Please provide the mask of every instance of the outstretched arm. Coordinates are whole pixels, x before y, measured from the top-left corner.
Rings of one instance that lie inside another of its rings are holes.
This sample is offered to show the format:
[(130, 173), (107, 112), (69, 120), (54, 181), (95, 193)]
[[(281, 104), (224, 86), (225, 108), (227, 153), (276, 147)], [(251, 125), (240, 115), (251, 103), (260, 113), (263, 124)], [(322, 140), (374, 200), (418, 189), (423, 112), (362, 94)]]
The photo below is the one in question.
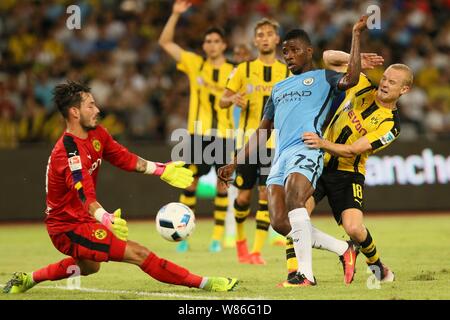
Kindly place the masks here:
[(263, 147), (267, 142), (270, 136), (272, 129), (273, 125), (273, 121), (266, 119), (262, 119), (260, 124), (255, 133), (250, 136), (249, 140), (232, 161), (237, 164), (240, 163), (245, 163), (249, 156), (256, 152), (258, 148)]
[(135, 171), (141, 173), (145, 173), (147, 169), (148, 164), (146, 163), (150, 162), (142, 158), (138, 157), (137, 164), (136, 162), (136, 167)]
[(341, 65), (348, 64), (350, 56), (350, 54), (346, 52), (338, 50), (325, 50), (323, 53), (323, 58), (325, 65)]
[(358, 83), (361, 70), (360, 42), (360, 34), (366, 27), (367, 20), (368, 16), (362, 16), (357, 23), (353, 26), (352, 37), (352, 41), (349, 61), (348, 68), (346, 74), (342, 77), (337, 86), (342, 92), (354, 86)]
[(193, 172), (183, 166), (186, 164), (182, 161), (178, 161), (165, 163), (154, 162), (143, 159), (139, 157), (138, 158), (135, 171), (150, 175), (160, 176), (161, 180), (162, 180), (175, 187), (182, 188), (187, 188), (192, 184), (193, 180)]
[(245, 145), (228, 165), (221, 167), (218, 171), (218, 177), (222, 183), (227, 184), (232, 181), (231, 177), (236, 168), (237, 165), (246, 163), (246, 160), (258, 150), (258, 147), (263, 147), (269, 138), (273, 127), (275, 112), (275, 106), (271, 96), (266, 103), (264, 107), (264, 114), (259, 126), (254, 134), (250, 137), (248, 142)]
[(306, 132), (303, 136), (303, 140), (306, 145), (311, 148), (317, 149), (321, 149), (331, 154), (331, 155), (346, 158), (351, 158), (355, 156), (359, 155), (367, 151), (372, 150), (372, 146), (369, 140), (364, 136), (360, 138), (356, 141), (350, 145), (346, 144), (338, 144), (321, 138), (315, 133), (310, 132)]
[(160, 46), (178, 62), (181, 58), (182, 49), (179, 45), (174, 42), (174, 36), (175, 28), (181, 14), (185, 12), (191, 5), (190, 1), (184, 0), (177, 0), (174, 4), (172, 9), (172, 13), (167, 22), (161, 34), (158, 42)]
[(162, 180), (173, 186), (180, 188), (186, 188), (193, 182), (192, 171), (184, 167), (184, 162), (180, 161), (165, 163), (152, 162), (144, 159), (131, 152), (126, 148), (113, 139), (111, 135), (104, 130), (104, 145), (103, 158), (108, 161), (113, 165), (127, 171), (133, 171), (147, 174), (160, 176)]
[(272, 131), (273, 121), (267, 119), (263, 119), (254, 134), (250, 137), (248, 142), (245, 145), (232, 160), (228, 165), (221, 167), (218, 171), (218, 177), (223, 183), (227, 184), (232, 181), (231, 177), (236, 168), (237, 165), (246, 163), (246, 160), (258, 150), (258, 147), (263, 147), (266, 143)]
[[(333, 70), (337, 72), (346, 72), (350, 58), (350, 54), (343, 51), (333, 50), (326, 50), (323, 54), (323, 58), (326, 69)], [(383, 57), (378, 55), (375, 53), (361, 53), (361, 69), (366, 70), (373, 69), (374, 67), (382, 65), (384, 61)]]

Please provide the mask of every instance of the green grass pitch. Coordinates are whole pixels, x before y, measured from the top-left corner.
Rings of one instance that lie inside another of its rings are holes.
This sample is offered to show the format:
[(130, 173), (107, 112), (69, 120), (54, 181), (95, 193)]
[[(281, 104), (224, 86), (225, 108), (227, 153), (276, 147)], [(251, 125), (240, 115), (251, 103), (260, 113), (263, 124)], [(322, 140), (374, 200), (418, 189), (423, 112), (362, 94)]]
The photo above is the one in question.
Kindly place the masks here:
[[(49, 300), (66, 299), (153, 299), (203, 299), (337, 299), (450, 299), (450, 215), (390, 216), (367, 217), (365, 221), (373, 236), (383, 261), (395, 272), (396, 282), (384, 284), (379, 288), (369, 289), (367, 284), (373, 284), (367, 271), (364, 256), (359, 254), (357, 264), (357, 271), (354, 282), (347, 287), (343, 282), (342, 268), (336, 255), (322, 250), (313, 250), (313, 267), (318, 283), (317, 287), (297, 288), (276, 288), (276, 284), (286, 277), (284, 248), (266, 245), (263, 250), (263, 255), (268, 262), (266, 266), (237, 264), (235, 249), (225, 249), (220, 253), (211, 254), (207, 251), (213, 220), (198, 220), (194, 234), (190, 239), (191, 251), (184, 254), (174, 252), (176, 244), (165, 241), (157, 234), (153, 221), (129, 221), (130, 238), (146, 246), (160, 256), (173, 261), (200, 275), (233, 276), (241, 280), (235, 291), (226, 293), (209, 293), (202, 290), (164, 284), (152, 279), (135, 266), (112, 262), (103, 264), (99, 273), (80, 279), (80, 290), (67, 290), (67, 280), (41, 283), (25, 294), (15, 295), (0, 294), (0, 299), (45, 299)], [(64, 258), (52, 245), (43, 224), (0, 224), (0, 286), (4, 285), (13, 271), (31, 271)], [(344, 231), (335, 225), (331, 217), (312, 217), (313, 225), (339, 238), (343, 238)], [(251, 246), (255, 223), (251, 218), (246, 224)]]

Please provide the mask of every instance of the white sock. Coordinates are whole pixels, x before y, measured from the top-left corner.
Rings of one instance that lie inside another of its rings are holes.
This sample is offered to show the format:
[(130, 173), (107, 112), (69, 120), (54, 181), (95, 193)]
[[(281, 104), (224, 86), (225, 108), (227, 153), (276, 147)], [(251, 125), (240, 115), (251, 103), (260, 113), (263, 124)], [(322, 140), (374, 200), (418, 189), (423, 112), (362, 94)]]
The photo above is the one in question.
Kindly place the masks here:
[(37, 284), (36, 283), (34, 280), (33, 273), (35, 272), (30, 272), (31, 276), (31, 277), (33, 284)]
[(201, 289), (203, 289), (208, 281), (208, 277), (203, 277), (199, 287)]
[(298, 263), (298, 272), (304, 275), (310, 281), (314, 282), (314, 278), (312, 268), (312, 227), (308, 213), (306, 208), (298, 208), (288, 212), (289, 221), (292, 228), (288, 236), (292, 238), (294, 249)]
[(234, 202), (237, 196), (237, 188), (233, 186), (229, 186), (231, 187), (228, 190), (228, 198), (229, 203), (225, 220), (225, 236), (229, 236), (234, 237), (236, 234), (236, 223), (234, 213)]
[(317, 227), (312, 226), (312, 244), (313, 248), (324, 249), (335, 253), (340, 256), (344, 254), (344, 253), (348, 248), (348, 243), (345, 241), (337, 239), (323, 232), (316, 228)]

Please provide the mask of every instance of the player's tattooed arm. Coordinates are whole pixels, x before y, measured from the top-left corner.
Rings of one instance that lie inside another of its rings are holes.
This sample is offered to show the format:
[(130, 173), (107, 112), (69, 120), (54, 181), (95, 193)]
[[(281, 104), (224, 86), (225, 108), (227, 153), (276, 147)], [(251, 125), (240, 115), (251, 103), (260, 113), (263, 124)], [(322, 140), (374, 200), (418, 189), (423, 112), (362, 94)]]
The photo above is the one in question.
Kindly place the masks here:
[(175, 187), (183, 189), (189, 187), (192, 183), (194, 179), (193, 176), (193, 172), (189, 169), (184, 167), (186, 162), (180, 161), (173, 161), (165, 163), (155, 162), (149, 161), (138, 157), (135, 171), (143, 173), (149, 175), (159, 176), (162, 180), (171, 185)]
[(368, 16), (362, 16), (357, 23), (353, 26), (352, 39), (351, 49), (349, 62), (347, 72), (341, 79), (338, 84), (338, 88), (343, 91), (348, 89), (354, 86), (358, 83), (361, 70), (360, 40), (360, 34), (366, 27), (367, 20)]
[(155, 162), (149, 161), (139, 157), (138, 158), (136, 165), (135, 171), (141, 173), (153, 175), (154, 174), (159, 175), (161, 174), (163, 170), (161, 171), (165, 165), (166, 164)]
[(140, 173), (144, 173), (146, 171), (147, 167), (147, 160), (141, 159), (143, 158), (138, 157), (138, 159), (136, 165), (135, 171)]
[(90, 203), (88, 207), (89, 212), (93, 217), (94, 215), (97, 210), (98, 209), (103, 208), (100, 204), (99, 202), (95, 201), (94, 201)]

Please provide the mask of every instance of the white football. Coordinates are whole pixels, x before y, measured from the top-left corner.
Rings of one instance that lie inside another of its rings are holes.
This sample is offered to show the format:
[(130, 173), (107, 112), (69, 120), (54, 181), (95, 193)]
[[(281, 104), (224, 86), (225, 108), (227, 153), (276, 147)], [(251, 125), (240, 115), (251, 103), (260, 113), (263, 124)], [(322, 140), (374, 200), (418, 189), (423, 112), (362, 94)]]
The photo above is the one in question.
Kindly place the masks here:
[(162, 207), (158, 212), (156, 218), (156, 227), (159, 234), (165, 239), (169, 241), (177, 242), (185, 239), (191, 235), (195, 228), (195, 217), (193, 211), (187, 206), (181, 203), (173, 202)]

